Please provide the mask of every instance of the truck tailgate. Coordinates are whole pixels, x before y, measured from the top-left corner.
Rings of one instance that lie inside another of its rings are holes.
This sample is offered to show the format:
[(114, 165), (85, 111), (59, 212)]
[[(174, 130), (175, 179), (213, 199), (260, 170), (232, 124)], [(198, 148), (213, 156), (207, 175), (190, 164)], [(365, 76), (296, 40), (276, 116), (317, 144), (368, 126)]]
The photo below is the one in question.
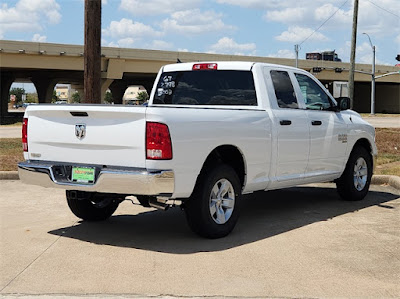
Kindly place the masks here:
[[(74, 163), (135, 167), (145, 168), (145, 119), (146, 107), (142, 106), (85, 105), (38, 105), (29, 107), (24, 115), (28, 118), (28, 159), (32, 160), (55, 161)], [(84, 136), (80, 138), (79, 129), (84, 129)]]

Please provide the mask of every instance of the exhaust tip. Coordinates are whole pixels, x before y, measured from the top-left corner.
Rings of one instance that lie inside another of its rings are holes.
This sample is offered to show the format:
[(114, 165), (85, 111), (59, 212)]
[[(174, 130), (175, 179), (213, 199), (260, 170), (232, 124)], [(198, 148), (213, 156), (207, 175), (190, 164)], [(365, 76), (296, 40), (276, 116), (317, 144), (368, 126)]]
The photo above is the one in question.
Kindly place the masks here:
[(149, 200), (149, 204), (150, 206), (159, 210), (165, 211), (168, 210), (169, 206), (168, 204), (157, 201), (157, 199), (155, 198), (150, 198)]

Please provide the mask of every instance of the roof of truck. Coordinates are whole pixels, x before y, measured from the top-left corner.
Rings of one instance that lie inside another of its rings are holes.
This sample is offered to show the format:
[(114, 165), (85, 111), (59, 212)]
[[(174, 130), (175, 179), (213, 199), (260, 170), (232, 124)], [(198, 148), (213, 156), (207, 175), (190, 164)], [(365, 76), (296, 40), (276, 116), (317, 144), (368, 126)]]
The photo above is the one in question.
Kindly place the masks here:
[(203, 61), (201, 62), (196, 62), (178, 63), (166, 65), (163, 68), (163, 72), (184, 71), (189, 71), (193, 70), (193, 65), (211, 65), (216, 64), (216, 70), (250, 70), (255, 65), (261, 64), (265, 66), (276, 67), (291, 69), (297, 69), (289, 66), (273, 64), (257, 62), (230, 61)]

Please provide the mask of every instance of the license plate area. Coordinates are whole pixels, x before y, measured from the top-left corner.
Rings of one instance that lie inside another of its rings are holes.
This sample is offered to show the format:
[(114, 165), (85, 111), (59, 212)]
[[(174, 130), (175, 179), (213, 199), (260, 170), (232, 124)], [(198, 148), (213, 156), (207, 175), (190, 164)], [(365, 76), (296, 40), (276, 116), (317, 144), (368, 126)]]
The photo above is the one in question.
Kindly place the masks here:
[(93, 167), (86, 167), (72, 166), (71, 173), (71, 179), (73, 182), (85, 184), (94, 184), (95, 178), (95, 168)]

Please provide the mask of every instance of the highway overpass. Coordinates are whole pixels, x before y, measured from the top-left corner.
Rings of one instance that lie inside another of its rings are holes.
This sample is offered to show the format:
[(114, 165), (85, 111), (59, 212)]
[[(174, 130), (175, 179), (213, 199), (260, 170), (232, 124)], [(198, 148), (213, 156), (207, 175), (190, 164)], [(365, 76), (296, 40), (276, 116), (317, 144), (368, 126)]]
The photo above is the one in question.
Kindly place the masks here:
[[(35, 85), (40, 103), (50, 102), (55, 85), (59, 83), (70, 84), (79, 92), (83, 92), (83, 75), (84, 67), (83, 46), (75, 45), (11, 41), (0, 40), (1, 99), (0, 112), (1, 120), (8, 116), (7, 106), (9, 89), (13, 82), (31, 82)], [(142, 85), (150, 92), (153, 82), (158, 71), (161, 66), (170, 63), (175, 63), (178, 59), (183, 62), (194, 61), (213, 61), (217, 60), (232, 61), (251, 61), (271, 63), (295, 66), (294, 59), (248, 56), (227, 55), (199, 53), (102, 47), (101, 69), (102, 73), (102, 96), (107, 89), (111, 90), (115, 103), (121, 103), (124, 90), (130, 85)], [(400, 74), (382, 77), (376, 81), (376, 112), (389, 112), (400, 113)], [(349, 63), (309, 60), (299, 60), (299, 67), (308, 71), (312, 72), (313, 67), (321, 67), (323, 71), (313, 74), (324, 83), (329, 85), (334, 81), (348, 81)], [(355, 100), (354, 109), (360, 112), (369, 112), (370, 102), (370, 89), (371, 75), (360, 73), (355, 73)], [(397, 67), (377, 65), (376, 70), (376, 76), (398, 71)], [(357, 64), (356, 69), (363, 72), (371, 72), (371, 65), (363, 64)], [(341, 73), (335, 72), (335, 68), (344, 69)]]

